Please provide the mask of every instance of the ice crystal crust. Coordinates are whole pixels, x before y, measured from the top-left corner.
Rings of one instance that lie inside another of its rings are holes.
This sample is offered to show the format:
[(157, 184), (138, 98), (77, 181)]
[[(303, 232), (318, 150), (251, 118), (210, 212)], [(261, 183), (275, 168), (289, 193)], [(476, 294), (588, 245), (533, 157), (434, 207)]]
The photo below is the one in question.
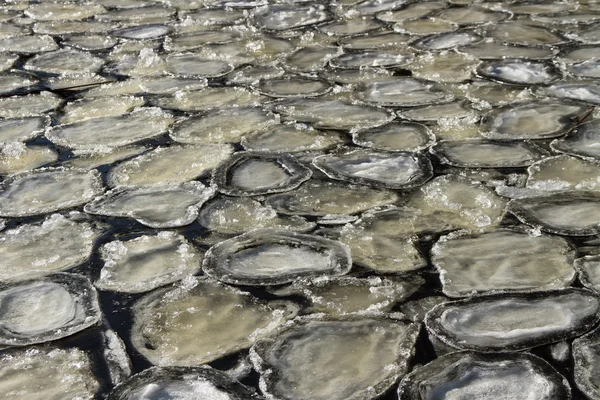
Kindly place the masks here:
[(126, 382), (116, 387), (109, 396), (109, 400), (136, 400), (140, 399), (157, 400), (162, 398), (173, 399), (184, 399), (196, 396), (212, 400), (259, 400), (263, 398), (249, 388), (243, 385), (221, 372), (209, 367), (152, 367), (132, 377)]
[(597, 399), (597, 383), (600, 261), (600, 6), (593, 0), (502, 1), (486, 0), (64, 0), (41, 1), (7, 0), (0, 3), (0, 398), (27, 400), (191, 400), (323, 400), (429, 399), (570, 400)]
[(514, 398), (551, 399), (559, 398), (567, 400), (571, 398), (570, 389), (566, 380), (544, 360), (535, 356), (525, 353), (508, 353), (495, 355), (472, 352), (457, 352), (439, 358), (433, 362), (412, 372), (403, 379), (400, 385), (398, 395), (400, 400), (417, 400), (451, 396), (468, 399), (473, 398), (483, 399)]
[[(277, 337), (259, 342), (252, 349), (254, 366), (262, 373), (261, 388), (268, 396), (284, 399), (304, 398), (319, 399), (361, 399), (376, 398), (397, 381), (398, 377), (404, 374), (412, 354), (412, 348), (417, 332), (417, 326), (388, 318), (342, 317), (321, 319), (317, 317), (298, 320), (295, 324), (290, 326)], [(305, 373), (307, 366), (312, 373)], [(355, 348), (349, 353), (347, 348)]]
[[(587, 331), (599, 321), (598, 309), (600, 304), (599, 298), (588, 290), (570, 288), (559, 291), (529, 294), (525, 293), (505, 295), (482, 296), (477, 298), (440, 304), (427, 314), (426, 325), (429, 333), (453, 348), (492, 352), (521, 350), (578, 336)], [(512, 328), (519, 325), (518, 329)]]
[(60, 339), (72, 335), (97, 323), (101, 315), (96, 292), (87, 278), (79, 275), (58, 273), (49, 276), (7, 285), (0, 290), (0, 318), (2, 322), (0, 326), (0, 345), (7, 346), (23, 346)]
[(260, 286), (287, 283), (291, 282), (299, 277), (346, 274), (350, 269), (351, 265), (350, 249), (340, 242), (309, 235), (293, 233), (286, 230), (265, 229), (252, 231), (220, 243), (210, 248), (206, 254), (203, 263), (203, 269), (206, 274), (226, 283), (245, 285), (256, 285)]
[(168, 288), (153, 292), (140, 299), (133, 309), (135, 314), (132, 335), (133, 346), (152, 363), (159, 366), (191, 366), (200, 365), (250, 347), (258, 340), (270, 334), (289, 319), (294, 317), (297, 311), (295, 304), (288, 302), (268, 302), (260, 300), (247, 293), (202, 278), (192, 278), (192, 287), (186, 286), (191, 282), (185, 282), (173, 288)]

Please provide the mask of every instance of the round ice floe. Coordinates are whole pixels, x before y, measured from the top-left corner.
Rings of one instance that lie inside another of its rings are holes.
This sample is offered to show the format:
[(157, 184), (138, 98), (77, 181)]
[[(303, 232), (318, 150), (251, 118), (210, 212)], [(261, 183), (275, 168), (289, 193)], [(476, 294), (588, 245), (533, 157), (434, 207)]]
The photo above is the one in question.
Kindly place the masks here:
[(29, 400), (50, 400), (66, 399), (91, 400), (96, 398), (100, 385), (95, 376), (96, 371), (91, 359), (85, 352), (77, 348), (65, 349), (35, 346), (24, 349), (17, 349), (3, 352), (0, 356), (0, 391), (5, 399), (16, 400), (25, 398)]
[(173, 28), (169, 26), (160, 24), (151, 24), (147, 25), (139, 25), (131, 27), (122, 28), (111, 32), (111, 35), (116, 37), (128, 39), (143, 40), (149, 40), (161, 38), (167, 35), (173, 31)]
[(410, 20), (422, 18), (435, 11), (445, 8), (447, 5), (446, 1), (430, 1), (426, 2), (419, 2), (410, 4), (397, 10), (382, 12), (376, 15), (377, 19), (386, 22), (400, 22), (406, 20)]
[(551, 48), (534, 47), (528, 46), (506, 45), (495, 42), (487, 42), (482, 42), (467, 46), (462, 47), (459, 51), (470, 54), (480, 59), (503, 59), (507, 58), (516, 59), (530, 59), (534, 60), (549, 59), (555, 55), (555, 51)]
[(513, 85), (504, 85), (483, 81), (476, 81), (464, 86), (465, 90), (464, 94), (466, 98), (485, 109), (511, 104), (515, 105), (517, 103), (533, 99), (533, 95), (529, 88)]
[(237, 67), (244, 64), (261, 65), (275, 64), (283, 58), (297, 49), (291, 40), (280, 39), (264, 34), (255, 34), (255, 35), (243, 37), (234, 41), (222, 44), (210, 44), (202, 47), (202, 53), (213, 59), (218, 59), (229, 62)]
[(429, 129), (425, 125), (407, 122), (392, 122), (392, 123), (378, 127), (360, 131), (354, 132), (352, 137), (354, 143), (362, 147), (372, 148), (376, 150), (391, 151), (395, 152), (400, 151), (417, 151), (422, 150), (434, 143), (435, 138)]
[(0, 345), (7, 346), (23, 346), (60, 339), (74, 334), (96, 324), (101, 316), (96, 292), (87, 278), (79, 275), (62, 273), (58, 273), (44, 277), (5, 286), (0, 291)]
[(574, 371), (575, 383), (578, 389), (585, 394), (588, 399), (596, 400), (600, 399), (600, 384), (598, 376), (595, 372), (595, 368), (600, 357), (599, 347), (600, 341), (600, 331), (597, 329), (588, 334), (574, 340), (573, 345)]
[(335, 133), (325, 133), (302, 125), (294, 124), (287, 124), (283, 125), (278, 125), (243, 137), (241, 141), (242, 146), (247, 150), (254, 151), (279, 153), (324, 150), (343, 143), (343, 138), (339, 135)]
[(33, 26), (33, 31), (38, 34), (53, 35), (82, 34), (105, 33), (115, 27), (111, 24), (94, 20), (87, 20), (85, 21), (44, 21), (36, 22)]
[(336, 100), (299, 99), (297, 100), (288, 100), (279, 104), (276, 111), (280, 112), (285, 120), (304, 122), (321, 129), (348, 130), (353, 130), (378, 126), (385, 124), (393, 119), (393, 115), (389, 112), (383, 109), (356, 104), (352, 104)]
[(176, 141), (182, 143), (197, 144), (239, 142), (243, 136), (262, 131), (273, 125), (277, 124), (277, 117), (274, 115), (265, 111), (261, 108), (243, 107), (228, 110), (218, 111), (208, 113), (202, 116), (196, 116), (181, 121), (175, 124), (170, 132), (170, 136)]
[[(414, 246), (413, 240), (417, 235), (428, 234), (435, 232), (442, 232), (455, 229), (451, 224), (434, 217), (435, 213), (431, 214), (423, 213), (417, 209), (409, 207), (398, 207), (388, 206), (382, 209), (369, 210), (362, 214), (360, 219), (353, 224), (358, 228), (355, 236), (356, 250), (353, 250), (353, 258), (354, 262), (363, 266), (378, 270), (386, 264), (378, 265), (379, 242), (373, 239), (371, 246), (368, 242), (360, 244), (360, 233), (375, 235), (380, 237), (402, 239), (402, 241), (396, 241), (396, 244), (403, 243), (403, 255), (408, 257), (396, 259), (394, 253), (399, 251), (397, 246), (394, 250), (394, 241), (388, 240), (387, 251), (387, 259), (392, 266), (403, 260), (413, 260), (411, 268), (400, 268), (409, 270), (420, 268), (417, 264), (423, 267), (423, 260), (421, 255)], [(368, 257), (361, 263), (361, 249), (369, 249)]]
[(187, 12), (182, 11), (180, 14), (181, 18), (186, 22), (190, 22), (197, 23), (204, 26), (209, 26), (232, 25), (242, 22), (246, 17), (246, 11), (239, 9), (234, 9), (227, 7), (229, 8), (203, 8)]
[(313, 164), (331, 178), (349, 182), (393, 189), (406, 189), (421, 185), (433, 176), (433, 169), (428, 158), (418, 153), (403, 152), (387, 153), (361, 150), (337, 155), (323, 155), (313, 159)]
[(15, 72), (13, 71), (6, 74), (0, 74), (0, 95), (4, 95), (14, 93), (21, 93), (29, 91), (33, 87), (39, 83), (39, 82), (35, 77), (28, 74)]
[(481, 41), (482, 37), (474, 32), (466, 31), (460, 31), (456, 32), (446, 33), (431, 35), (416, 40), (411, 43), (411, 46), (423, 50), (445, 50), (468, 45)]
[(576, 77), (587, 78), (600, 78), (600, 62), (596, 60), (590, 60), (579, 63), (567, 66), (567, 71), (572, 75)]
[(427, 263), (415, 245), (414, 238), (401, 233), (389, 235), (385, 232), (381, 232), (371, 227), (361, 226), (359, 221), (355, 225), (347, 224), (338, 230), (329, 229), (321, 232), (326, 237), (337, 240), (349, 246), (355, 264), (381, 274), (400, 274), (424, 268)]
[(503, 43), (517, 44), (530, 46), (551, 45), (556, 45), (565, 42), (565, 39), (560, 35), (546, 28), (527, 24), (522, 21), (511, 21), (503, 23), (491, 25), (487, 30), (486, 37), (492, 37), (496, 42)]
[(348, 215), (358, 213), (371, 208), (391, 204), (398, 200), (398, 195), (390, 191), (375, 189), (363, 186), (358, 186), (326, 181), (309, 180), (297, 189), (286, 193), (278, 194), (268, 197), (266, 203), (279, 213), (289, 215), (325, 216), (330, 215)]
[(101, 166), (112, 164), (118, 161), (135, 156), (148, 151), (148, 148), (144, 146), (125, 146), (125, 147), (110, 149), (110, 151), (106, 152), (91, 153), (84, 151), (79, 152), (75, 151), (76, 157), (64, 161), (62, 165), (66, 167), (70, 167), (86, 169), (94, 169)]
[(544, 157), (545, 153), (541, 148), (529, 142), (525, 141), (497, 142), (489, 140), (479, 139), (466, 139), (462, 140), (443, 141), (439, 142), (431, 148), (431, 152), (439, 158), (442, 163), (459, 167), (486, 168), (522, 167), (528, 166)]
[(208, 275), (230, 284), (261, 286), (289, 283), (300, 277), (309, 277), (331, 275), (341, 275), (347, 273), (351, 267), (350, 249), (340, 242), (315, 236), (293, 233), (288, 230), (263, 229), (252, 231), (217, 244), (209, 249), (205, 256), (203, 263), (203, 271)]
[(339, 53), (340, 49), (334, 46), (306, 46), (295, 52), (286, 58), (285, 63), (290, 69), (299, 71), (300, 72), (312, 72), (321, 71), (330, 59)]
[(68, 103), (63, 107), (61, 116), (58, 118), (61, 125), (73, 123), (89, 119), (122, 115), (132, 111), (137, 107), (143, 106), (145, 101), (142, 97), (136, 96), (103, 96), (77, 100)]
[(579, 274), (579, 279), (583, 285), (593, 290), (598, 293), (600, 293), (600, 256), (594, 255), (590, 256), (586, 256), (576, 259), (574, 265)]
[(76, 169), (50, 168), (14, 176), (4, 181), (0, 193), (0, 216), (15, 217), (37, 215), (74, 207), (85, 204), (103, 191), (102, 181), (99, 174), (95, 171), (88, 171)]
[(113, 9), (98, 15), (95, 18), (103, 21), (122, 22), (130, 23), (134, 21), (139, 21), (143, 22), (152, 21), (161, 21), (159, 22), (167, 21), (176, 14), (177, 10), (173, 8), (159, 6), (157, 5), (151, 5), (151, 6), (120, 9)]
[(406, 0), (363, 0), (353, 4), (352, 7), (352, 11), (357, 12), (361, 15), (372, 15), (383, 12), (400, 8), (406, 5)]
[(266, 65), (261, 65), (257, 66), (251, 65), (247, 65), (237, 69), (226, 78), (228, 84), (249, 85), (257, 84), (261, 79), (272, 79), (281, 77), (286, 73), (280, 66)]
[(582, 81), (576, 82), (571, 82), (557, 83), (544, 88), (539, 89), (539, 94), (562, 99), (567, 99), (585, 102), (600, 106), (600, 84), (591, 82)]
[(407, 67), (416, 78), (445, 83), (457, 83), (466, 81), (471, 79), (474, 70), (480, 62), (479, 60), (470, 55), (456, 52), (441, 52), (437, 53), (425, 53), (420, 55), (415, 58), (414, 62)]
[(583, 192), (556, 192), (547, 195), (513, 200), (509, 203), (508, 210), (523, 222), (547, 232), (563, 235), (578, 236), (588, 236), (600, 233), (600, 194), (596, 192)]
[(510, 105), (490, 113), (487, 118), (488, 129), (482, 130), (481, 134), (488, 138), (498, 140), (533, 139), (547, 139), (562, 136), (575, 126), (578, 118), (583, 116), (588, 109), (584, 106), (579, 104), (555, 101), (536, 101), (514, 105)]
[(398, 392), (399, 400), (423, 400), (435, 398), (447, 398), (452, 395), (457, 398), (485, 400), (496, 400), (500, 398), (510, 399), (525, 398), (538, 400), (571, 399), (571, 391), (567, 380), (561, 375), (548, 363), (539, 357), (526, 353), (486, 354), (465, 351), (452, 353), (441, 357), (413, 371), (402, 380)]
[(540, 293), (485, 296), (467, 300), (444, 303), (436, 307), (428, 313), (425, 322), (429, 334), (453, 348), (491, 352), (517, 351), (548, 344), (578, 336), (586, 332), (600, 320), (600, 299), (590, 291), (574, 288)]
[(180, 77), (209, 78), (216, 78), (224, 76), (233, 71), (234, 67), (230, 64), (224, 61), (208, 59), (199, 55), (191, 53), (185, 53), (181, 54), (173, 54), (166, 57), (166, 70)]
[(368, 317), (346, 316), (347, 317), (304, 318), (289, 326), (275, 337), (261, 341), (252, 348), (252, 361), (255, 367), (261, 374), (260, 386), (268, 397), (289, 400), (301, 398), (309, 398), (315, 400), (357, 400), (377, 398), (399, 380), (408, 370), (408, 363), (413, 354), (418, 329), (417, 325), (385, 317)]
[(198, 217), (198, 208), (214, 194), (214, 189), (205, 186), (198, 182), (188, 182), (184, 183), (166, 183), (126, 187), (119, 187), (108, 192), (104, 195), (95, 199), (84, 207), (86, 213), (109, 216), (133, 218), (145, 225), (155, 228), (167, 228), (183, 226), (190, 224)]
[(26, 15), (36, 20), (42, 21), (65, 20), (77, 20), (89, 18), (105, 12), (105, 8), (100, 5), (92, 3), (53, 3), (47, 3), (31, 4), (25, 11)]
[(309, 313), (323, 313), (337, 315), (352, 314), (356, 313), (363, 314), (378, 314), (390, 312), (395, 305), (407, 298), (420, 288), (422, 281), (413, 277), (382, 279), (378, 277), (363, 279), (345, 276), (346, 277), (331, 277), (311, 279), (298, 279), (288, 287), (273, 291), (276, 295), (288, 295), (293, 294), (305, 297), (310, 301)]
[(31, 171), (35, 169), (54, 162), (58, 161), (58, 156), (57, 152), (50, 148), (43, 146), (36, 146), (32, 145), (28, 146), (20, 142), (14, 142), (12, 143), (0, 144), (0, 175), (12, 175)]
[(399, 32), (410, 35), (419, 35), (440, 34), (455, 31), (460, 27), (456, 24), (439, 18), (422, 18), (424, 19), (411, 20), (407, 20), (394, 24), (393, 29)]
[(125, 382), (115, 387), (108, 397), (109, 400), (138, 400), (147, 399), (151, 400), (166, 399), (192, 399), (190, 398), (221, 400), (262, 400), (261, 396), (221, 371), (208, 367), (152, 367), (133, 376)]
[(48, 126), (51, 120), (47, 117), (34, 117), (32, 118), (21, 118), (0, 120), (0, 142), (12, 142), (16, 141), (23, 142), (34, 138), (42, 134), (47, 126)]
[(81, 264), (87, 260), (91, 253), (96, 239), (102, 234), (101, 230), (85, 222), (77, 222), (59, 214), (55, 214), (48, 217), (41, 223), (34, 223), (21, 225), (16, 228), (0, 232), (0, 256), (3, 261), (0, 267), (0, 281), (20, 280), (43, 276), (56, 271), (63, 271)]
[(267, 302), (228, 286), (200, 278), (192, 278), (175, 287), (160, 289), (149, 294), (139, 300), (134, 307), (134, 322), (132, 330), (132, 341), (134, 348), (156, 366), (198, 366), (250, 347), (258, 340), (269, 335), (287, 321), (295, 316), (298, 310), (293, 303), (285, 301)]
[(471, 25), (492, 23), (496, 23), (503, 20), (508, 19), (511, 15), (508, 13), (483, 9), (479, 9), (474, 7), (463, 7), (459, 8), (457, 7), (443, 10), (435, 14), (435, 18), (439, 18), (461, 25)]
[(27, 70), (46, 73), (64, 75), (72, 75), (84, 73), (97, 72), (101, 68), (104, 63), (103, 59), (91, 55), (90, 53), (77, 50), (67, 49), (62, 49), (56, 51), (42, 54), (34, 57), (26, 62), (24, 68)]
[(195, 274), (200, 271), (202, 255), (183, 237), (171, 231), (164, 231), (154, 235), (145, 235), (129, 240), (118, 240), (107, 243), (100, 247), (100, 256), (104, 264), (100, 273), (100, 277), (94, 284), (98, 289), (111, 291), (131, 293), (142, 293)]
[(527, 61), (511, 59), (505, 59), (485, 62), (478, 67), (477, 72), (481, 75), (490, 79), (508, 83), (526, 85), (547, 84), (557, 80), (561, 77), (560, 72), (553, 64), (549, 63), (534, 61)]
[(261, 106), (264, 97), (244, 89), (237, 87), (216, 87), (188, 92), (178, 92), (172, 97), (164, 97), (157, 100), (158, 105), (162, 107), (184, 111), (192, 112), (199, 111), (207, 111), (215, 109), (232, 108), (248, 106)]
[(33, 35), (31, 36), (20, 36), (4, 39), (0, 39), (0, 51), (27, 55), (53, 51), (58, 49), (59, 47), (51, 36), (43, 35)]
[(572, 266), (574, 255), (573, 247), (563, 238), (547, 235), (534, 236), (516, 231), (500, 230), (493, 232), (473, 235), (463, 234), (451, 234), (440, 239), (431, 250), (432, 262), (440, 273), (444, 293), (451, 297), (465, 297), (473, 294), (500, 291), (530, 291), (556, 289), (568, 286), (576, 276)]
[(275, 5), (259, 8), (255, 12), (253, 16), (254, 22), (259, 28), (276, 31), (283, 31), (300, 28), (305, 26), (312, 25), (329, 20), (331, 17), (329, 13), (323, 5), (314, 4), (316, 5)]
[(47, 112), (54, 110), (59, 107), (63, 100), (58, 96), (50, 92), (45, 91), (38, 94), (33, 94), (22, 96), (21, 95), (2, 98), (0, 98), (0, 117), (5, 118), (19, 118), (39, 116)]
[(355, 36), (341, 39), (339, 42), (342, 48), (352, 50), (372, 50), (386, 48), (396, 48), (401, 47), (408, 41), (409, 36), (404, 34), (393, 32), (386, 32), (382, 33), (372, 33), (361, 36)]
[(74, 149), (85, 150), (91, 150), (124, 146), (130, 144), (164, 134), (173, 121), (171, 116), (157, 109), (139, 109), (129, 114), (118, 116), (101, 117), (65, 125), (55, 126), (46, 132), (46, 136), (53, 142), (59, 145)]
[(414, 121), (425, 122), (437, 122), (443, 118), (461, 119), (464, 118), (473, 118), (477, 116), (474, 110), (465, 103), (463, 102), (456, 101), (448, 103), (432, 105), (422, 107), (405, 109), (398, 112), (400, 117)]
[(237, 34), (231, 31), (222, 30), (218, 31), (204, 31), (188, 33), (170, 36), (165, 43), (165, 48), (170, 51), (184, 51), (197, 49), (209, 44), (214, 44), (227, 43), (235, 40), (238, 36)]
[(206, 228), (214, 232), (226, 234), (240, 234), (252, 229), (268, 228), (287, 229), (301, 232), (308, 231), (314, 228), (315, 224), (307, 221), (303, 218), (298, 216), (284, 217), (280, 217), (273, 208), (261, 205), (258, 201), (243, 197), (221, 197), (210, 201), (202, 207), (198, 219), (199, 223)]
[(114, 38), (107, 37), (103, 35), (79, 35), (77, 36), (71, 36), (63, 41), (63, 44), (76, 49), (88, 51), (94, 51), (105, 50), (109, 49), (113, 47), (117, 44), (118, 40)]
[(236, 196), (250, 196), (288, 191), (297, 187), (303, 182), (310, 178), (312, 172), (289, 155), (281, 154), (270, 154), (247, 152), (237, 152), (227, 160), (220, 164), (213, 172), (213, 182), (221, 193)]
[(292, 76), (292, 77), (281, 78), (277, 79), (263, 80), (257, 85), (257, 89), (262, 93), (268, 96), (277, 98), (296, 97), (314, 97), (322, 95), (330, 91), (331, 87), (327, 82), (320, 80)]
[(233, 152), (233, 147), (226, 144), (210, 144), (206, 145), (195, 145), (181, 146), (159, 147), (151, 151), (124, 162), (111, 169), (107, 179), (110, 186), (148, 184), (162, 182), (183, 182), (190, 181), (210, 171), (230, 156)]
[(389, 51), (369, 51), (346, 53), (330, 60), (330, 65), (335, 68), (352, 69), (358, 69), (370, 67), (377, 68), (393, 68), (405, 66), (411, 63), (414, 58), (414, 54), (406, 50), (402, 51)]
[(506, 201), (497, 195), (490, 189), (481, 184), (460, 176), (448, 174), (436, 177), (432, 180), (410, 195), (406, 204), (410, 208), (418, 210), (417, 215), (413, 217), (417, 226), (432, 227), (424, 230), (440, 231), (459, 228), (476, 230), (490, 228), (499, 224), (504, 214)]
[(591, 46), (582, 46), (570, 47), (565, 50), (559, 54), (559, 58), (563, 61), (567, 63), (567, 65), (572, 63), (598, 60), (600, 56), (600, 46), (596, 45)]
[(566, 155), (558, 155), (560, 156), (548, 157), (535, 163), (528, 168), (528, 178), (526, 184), (526, 188), (541, 191), (582, 190), (592, 190), (596, 191), (600, 190), (600, 164), (595, 160), (592, 161)]
[(554, 2), (540, 3), (532, 1), (503, 4), (499, 7), (518, 15), (526, 14), (524, 15), (547, 13), (566, 13), (573, 11), (579, 7), (578, 3), (559, 2), (559, 1)]
[(317, 26), (317, 29), (322, 32), (330, 36), (350, 36), (373, 31), (381, 28), (383, 25), (373, 18), (353, 18), (349, 19), (344, 19), (338, 20)]
[(402, 107), (409, 107), (420, 106), (451, 101), (454, 97), (453, 95), (436, 88), (433, 84), (408, 77), (409, 78), (398, 78), (393, 80), (367, 83), (355, 94), (358, 98), (367, 102), (383, 106)]

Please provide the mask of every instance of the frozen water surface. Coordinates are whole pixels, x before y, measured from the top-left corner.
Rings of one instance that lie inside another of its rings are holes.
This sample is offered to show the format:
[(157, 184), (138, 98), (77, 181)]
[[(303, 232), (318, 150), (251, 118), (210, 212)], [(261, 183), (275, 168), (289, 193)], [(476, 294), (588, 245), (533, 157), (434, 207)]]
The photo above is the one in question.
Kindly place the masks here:
[(479, 399), (527, 399), (536, 400), (563, 399), (567, 400), (571, 398), (570, 389), (566, 380), (543, 359), (526, 353), (508, 353), (500, 355), (479, 354), (474, 352), (457, 352), (442, 357), (427, 365), (416, 370), (404, 378), (401, 383), (398, 394), (400, 400), (418, 400), (444, 398)]
[(293, 303), (282, 301), (267, 302), (256, 298), (248, 293), (201, 278), (192, 278), (190, 282), (185, 282), (176, 287), (163, 289), (151, 293), (140, 299), (134, 307), (134, 322), (132, 334), (133, 346), (152, 363), (159, 366), (195, 366), (204, 364), (224, 356), (250, 347), (258, 340), (268, 335), (296, 314), (297, 308)]
[(27, 400), (166, 399), (370, 400), (417, 399), (599, 400), (596, 337), (600, 275), (600, 8), (594, 0), (534, 1), (451, 0), (78, 0), (32, 1), (0, 0), (0, 348), (0, 398)]

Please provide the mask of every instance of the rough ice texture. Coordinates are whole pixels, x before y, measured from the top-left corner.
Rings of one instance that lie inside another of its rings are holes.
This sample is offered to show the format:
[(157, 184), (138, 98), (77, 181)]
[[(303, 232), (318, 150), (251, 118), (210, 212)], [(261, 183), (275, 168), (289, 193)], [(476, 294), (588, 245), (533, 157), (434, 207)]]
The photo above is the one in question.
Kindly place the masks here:
[(500, 291), (510, 291), (545, 290), (561, 288), (569, 285), (575, 277), (575, 271), (572, 267), (574, 252), (572, 246), (564, 239), (548, 235), (531, 235), (525, 232), (506, 230), (500, 230), (478, 235), (467, 234), (451, 234), (440, 239), (431, 250), (432, 261), (439, 272), (445, 294), (451, 297), (465, 297), (473, 294)]
[(331, 275), (342, 275), (348, 272), (351, 267), (350, 249), (344, 243), (315, 236), (295, 233), (285, 230), (263, 229), (249, 232), (222, 242), (210, 248), (206, 254), (203, 263), (203, 271), (208, 275), (227, 283), (233, 284), (261, 286), (288, 283), (300, 277), (305, 277)]
[(87, 278), (79, 275), (62, 273), (57, 273), (41, 278), (17, 283), (4, 287), (0, 292), (0, 318), (2, 322), (0, 329), (0, 345), (7, 346), (23, 346), (60, 339), (74, 334), (92, 326), (98, 322), (101, 316), (96, 292)]
[(126, 187), (118, 187), (95, 199), (84, 207), (84, 211), (91, 214), (133, 218), (145, 225), (155, 228), (167, 228), (183, 226), (190, 224), (197, 218), (199, 207), (214, 195), (214, 188), (205, 186), (198, 182), (188, 182), (184, 183), (166, 183)]
[(528, 353), (508, 353), (497, 355), (468, 352), (456, 352), (439, 358), (413, 371), (403, 379), (398, 390), (399, 400), (421, 400), (443, 398), (458, 398), (468, 400), (490, 400), (501, 399), (512, 400), (523, 399), (532, 400), (571, 399), (571, 392), (567, 380), (542, 359)]
[(108, 398), (112, 400), (130, 400), (137, 399), (158, 400), (166, 398), (177, 400), (182, 400), (197, 397), (208, 400), (261, 400), (262, 397), (249, 388), (241, 384), (220, 371), (207, 366), (201, 367), (152, 367), (135, 375), (125, 383), (114, 388)]
[(63, 400), (67, 398), (81, 400), (94, 400), (101, 385), (94, 375), (94, 367), (90, 356), (85, 352), (76, 348), (62, 349), (51, 347), (30, 347), (25, 350), (16, 350), (4, 351), (0, 357), (0, 391), (6, 400), (19, 400), (23, 399), (36, 400)]
[(86, 222), (79, 222), (59, 214), (53, 214), (40, 223), (24, 224), (17, 227), (0, 233), (0, 256), (3, 260), (0, 266), (0, 281), (7, 281), (32, 278), (46, 275), (53, 272), (67, 270), (85, 262), (91, 254), (95, 241), (102, 234), (102, 229)]
[(197, 366), (250, 347), (258, 340), (273, 333), (279, 326), (295, 316), (298, 307), (287, 301), (270, 303), (256, 298), (247, 293), (201, 278), (192, 278), (173, 288), (160, 289), (149, 294), (138, 301), (134, 307), (134, 322), (132, 332), (132, 341), (135, 348), (154, 365), (163, 366)]
[(252, 360), (256, 368), (261, 374), (260, 388), (269, 398), (288, 399), (341, 400), (354, 400), (376, 398), (399, 380), (407, 371), (408, 362), (414, 353), (414, 346), (418, 330), (416, 325), (389, 318), (347, 316), (335, 318), (329, 317), (325, 319), (307, 317), (297, 320), (295, 324), (290, 325), (276, 337), (263, 340), (252, 347)]
[(76, 169), (50, 168), (37, 170), (33, 172), (14, 176), (4, 181), (0, 193), (0, 215), (10, 217), (26, 216), (43, 214), (83, 205), (104, 191), (98, 171), (88, 171)]
[(118, 240), (107, 243), (100, 248), (100, 254), (104, 264), (100, 273), (100, 277), (94, 284), (98, 289), (130, 293), (139, 293), (149, 291), (157, 287), (174, 282), (188, 276), (196, 274), (200, 271), (202, 256), (184, 237), (171, 231), (162, 231), (155, 235), (144, 235), (130, 240), (122, 241)]
[(559, 291), (552, 291), (541, 293), (482, 296), (475, 299), (444, 303), (436, 307), (427, 314), (426, 324), (429, 334), (454, 348), (491, 352), (520, 350), (552, 343), (577, 336), (587, 331), (599, 321), (600, 300), (592, 291), (570, 288)]

